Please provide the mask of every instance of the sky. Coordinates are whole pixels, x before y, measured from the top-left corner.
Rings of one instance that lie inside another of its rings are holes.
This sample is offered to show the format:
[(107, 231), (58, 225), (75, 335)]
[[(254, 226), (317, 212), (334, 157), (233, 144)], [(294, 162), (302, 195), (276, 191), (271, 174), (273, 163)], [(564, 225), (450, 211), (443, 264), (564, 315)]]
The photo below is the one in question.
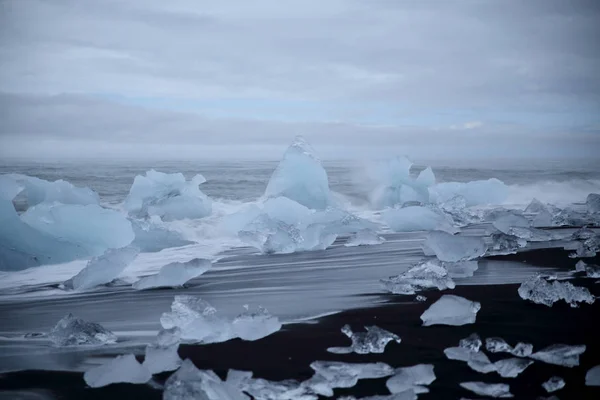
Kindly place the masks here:
[(88, 157), (221, 159), (240, 158), (276, 159), (296, 135), (304, 135), (325, 159), (406, 155), (413, 159), (450, 158), (595, 158), (600, 150), (600, 2), (593, 0), (326, 0), (226, 0), (0, 0), (0, 158)]

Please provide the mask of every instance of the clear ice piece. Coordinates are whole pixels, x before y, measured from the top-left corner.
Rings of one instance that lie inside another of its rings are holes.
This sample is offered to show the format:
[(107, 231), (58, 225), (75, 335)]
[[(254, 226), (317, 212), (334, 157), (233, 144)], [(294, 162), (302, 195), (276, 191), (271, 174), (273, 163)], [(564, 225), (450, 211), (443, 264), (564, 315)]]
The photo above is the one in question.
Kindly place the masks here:
[(448, 359), (462, 361), (466, 362), (469, 367), (474, 370), (481, 373), (488, 373), (496, 371), (496, 367), (494, 365), (484, 353), (480, 351), (476, 352), (470, 349), (463, 347), (452, 347), (444, 350), (444, 353)]
[(434, 287), (438, 288), (439, 290), (454, 289), (455, 285), (454, 281), (448, 276), (447, 270), (436, 261), (431, 260), (420, 263), (412, 267), (405, 272), (397, 276), (380, 280), (384, 289), (395, 294), (403, 294), (407, 295), (414, 294), (418, 291)]
[(542, 384), (542, 387), (547, 391), (545, 392), (551, 393), (559, 390), (565, 387), (567, 385), (566, 384), (563, 378), (557, 376), (553, 376), (547, 381)]
[(82, 270), (69, 281), (74, 290), (86, 290), (101, 285), (109, 283), (118, 277), (133, 260), (137, 257), (139, 250), (133, 247), (126, 247), (118, 249), (110, 249), (100, 256), (92, 258)]
[(451, 295), (444, 295), (436, 302), (429, 307), (421, 316), (424, 326), (437, 325), (435, 324), (458, 326), (473, 323), (475, 322), (477, 313), (481, 307), (480, 303), (471, 301), (462, 297)]
[(479, 351), (482, 345), (482, 343), (481, 339), (478, 334), (474, 333), (467, 337), (468, 338), (461, 339), (459, 343), (459, 347), (462, 347), (468, 349), (472, 351), (477, 352)]
[(383, 353), (388, 343), (394, 341), (399, 344), (402, 341), (398, 335), (376, 326), (365, 326), (366, 332), (352, 332), (350, 325), (344, 325), (341, 330), (347, 337), (351, 339), (352, 343), (350, 347), (335, 347), (327, 349), (329, 352), (339, 354), (345, 354), (353, 352), (358, 354)]
[(554, 281), (550, 283), (537, 274), (521, 284), (518, 290), (519, 296), (525, 300), (530, 300), (538, 304), (543, 304), (550, 307), (556, 302), (562, 299), (572, 307), (577, 307), (581, 301), (592, 305), (595, 301), (595, 297), (591, 294), (587, 288), (575, 286), (568, 282)]
[(579, 345), (575, 346), (560, 344), (555, 344), (533, 354), (529, 356), (530, 358), (550, 364), (551, 364), (569, 367), (574, 367), (579, 365), (579, 356), (586, 351), (586, 345)]
[(506, 378), (512, 378), (516, 377), (534, 362), (523, 358), (509, 358), (500, 360), (494, 363), (496, 370), (501, 377)]
[(84, 375), (84, 379), (87, 385), (93, 388), (103, 387), (115, 383), (125, 383), (142, 384), (148, 382), (151, 378), (151, 373), (143, 366), (138, 362), (133, 354), (124, 354), (117, 357), (104, 364), (86, 371)]
[(57, 346), (97, 345), (111, 344), (117, 342), (117, 336), (103, 327), (99, 324), (91, 322), (87, 322), (77, 317), (70, 313), (62, 318), (50, 332), (47, 337)]
[(401, 393), (412, 389), (416, 393), (424, 393), (428, 392), (428, 389), (424, 387), (432, 383), (436, 378), (434, 371), (434, 366), (430, 364), (421, 364), (410, 367), (396, 368), (394, 375), (389, 378), (386, 383), (387, 387), (391, 394)]
[(316, 361), (310, 364), (312, 369), (326, 380), (331, 388), (347, 388), (355, 386), (359, 379), (376, 379), (390, 376), (394, 374), (395, 370), (390, 366), (384, 363), (379, 362), (375, 363), (347, 363), (335, 361)]
[(530, 224), (528, 220), (523, 216), (512, 213), (507, 213), (501, 216), (500, 216), (493, 221), (492, 225), (501, 232), (508, 235), (512, 235), (512, 228), (529, 228)]
[(425, 231), (436, 230), (445, 231), (451, 233), (455, 233), (459, 230), (452, 226), (452, 221), (443, 214), (436, 212), (429, 208), (420, 206), (409, 206), (409, 207), (389, 209), (382, 213), (382, 218), (391, 229), (396, 232), (402, 232)]
[(142, 278), (133, 284), (133, 288), (137, 290), (141, 290), (153, 288), (168, 287), (178, 287), (182, 286), (188, 281), (201, 275), (213, 266), (210, 260), (196, 258), (186, 262), (174, 262), (163, 266), (157, 274)]
[(364, 229), (357, 232), (350, 236), (344, 245), (347, 247), (363, 246), (368, 245), (376, 245), (384, 243), (385, 239), (377, 234), (375, 231), (368, 229)]
[(487, 250), (487, 255), (503, 255), (514, 254), (518, 252), (518, 250), (526, 246), (528, 241), (511, 235), (507, 235), (503, 233), (495, 233), (490, 236), (490, 244)]
[(182, 362), (182, 361), (178, 354), (178, 349), (180, 341), (180, 330), (177, 328), (170, 328), (172, 329), (161, 330), (157, 336), (156, 343), (148, 345), (146, 348), (144, 361), (142, 365), (148, 369), (153, 374), (160, 373), (166, 371), (172, 371), (178, 369)]
[(510, 387), (506, 384), (492, 384), (481, 382), (465, 382), (460, 384), (460, 386), (478, 395), (483, 396), (487, 396), (495, 398), (512, 398), (513, 396), (510, 392)]
[(454, 236), (445, 232), (437, 231), (428, 233), (423, 248), (426, 255), (435, 255), (439, 260), (449, 262), (454, 262), (471, 260), (482, 256), (486, 250), (485, 242), (480, 238), (461, 236)]

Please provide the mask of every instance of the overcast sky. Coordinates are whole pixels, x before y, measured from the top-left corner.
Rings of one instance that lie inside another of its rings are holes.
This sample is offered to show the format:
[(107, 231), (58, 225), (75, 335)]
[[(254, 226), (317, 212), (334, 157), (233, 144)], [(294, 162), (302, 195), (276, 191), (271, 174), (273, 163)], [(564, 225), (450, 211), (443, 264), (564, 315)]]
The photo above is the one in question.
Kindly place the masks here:
[(414, 159), (438, 157), (592, 157), (600, 152), (600, 2), (593, 0), (452, 0), (305, 0), (297, 1), (263, 0), (215, 1), (181, 0), (0, 0), (0, 156), (34, 157), (42, 155), (79, 156), (234, 158), (276, 158), (297, 133), (305, 135), (326, 159), (406, 153)]

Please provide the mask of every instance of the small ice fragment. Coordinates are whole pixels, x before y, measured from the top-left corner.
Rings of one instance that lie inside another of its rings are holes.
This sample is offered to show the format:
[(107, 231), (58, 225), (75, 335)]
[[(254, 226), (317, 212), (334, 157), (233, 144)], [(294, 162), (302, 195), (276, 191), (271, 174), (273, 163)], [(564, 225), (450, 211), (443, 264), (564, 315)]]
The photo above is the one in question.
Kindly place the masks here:
[(443, 262), (442, 265), (448, 271), (448, 275), (452, 278), (465, 278), (474, 276), (474, 272), (478, 270), (478, 262), (475, 260), (472, 261), (454, 262)]
[(595, 231), (586, 227), (582, 227), (576, 231), (572, 234), (572, 239), (575, 240), (582, 240), (584, 241), (593, 237), (596, 235)]
[(163, 266), (157, 274), (145, 277), (139, 280), (133, 284), (133, 288), (137, 290), (141, 290), (153, 288), (168, 287), (178, 287), (182, 286), (188, 281), (201, 275), (209, 269), (212, 265), (210, 261), (205, 259), (196, 258), (186, 262), (174, 262)]
[(553, 376), (547, 381), (542, 384), (542, 387), (547, 391), (545, 392), (551, 393), (559, 390), (565, 387), (566, 384), (563, 378), (557, 376)]
[(100, 256), (92, 258), (82, 270), (71, 279), (72, 287), (77, 290), (83, 290), (88, 289), (111, 282), (118, 277), (129, 264), (137, 257), (139, 250), (133, 247), (125, 247), (118, 249), (108, 249), (105, 253)]
[(358, 354), (383, 353), (388, 343), (392, 341), (399, 343), (402, 341), (399, 336), (376, 326), (365, 326), (366, 332), (353, 332), (349, 325), (344, 325), (341, 330), (352, 342), (351, 346), (346, 348), (335, 347), (327, 349), (329, 352), (339, 354), (345, 354), (353, 352)]
[(528, 343), (519, 342), (510, 353), (518, 357), (527, 357), (531, 355), (533, 351), (533, 345)]
[(429, 307), (421, 316), (424, 326), (437, 325), (435, 324), (458, 326), (473, 323), (475, 322), (477, 312), (481, 309), (481, 304), (477, 302), (473, 302), (465, 298), (453, 295), (444, 295), (436, 302)]
[(459, 231), (452, 225), (452, 221), (447, 218), (444, 214), (436, 212), (427, 207), (419, 206), (409, 206), (409, 207), (389, 209), (382, 213), (382, 218), (391, 229), (396, 232), (404, 232), (423, 231), (436, 230), (445, 231), (451, 233), (455, 233)]
[(512, 351), (512, 347), (501, 338), (495, 337), (491, 337), (493, 338), (487, 338), (486, 341), (486, 348), (489, 352), (493, 353), (504, 352), (510, 352)]
[(146, 348), (145, 357), (143, 364), (152, 374), (155, 374), (166, 371), (172, 371), (178, 369), (182, 362), (182, 361), (178, 354), (178, 350), (180, 339), (180, 330), (177, 328), (173, 328), (169, 329), (164, 329), (159, 332), (156, 343), (148, 345)]
[(385, 242), (384, 238), (379, 236), (376, 232), (369, 229), (364, 229), (357, 232), (350, 236), (344, 245), (347, 247), (352, 247), (370, 245), (376, 245), (381, 244)]
[(579, 365), (579, 356), (586, 351), (586, 345), (581, 345), (573, 346), (561, 344), (556, 344), (530, 355), (530, 358), (550, 364), (551, 364), (569, 367), (574, 367)]
[(518, 250), (526, 246), (527, 245), (527, 241), (511, 235), (507, 235), (503, 233), (495, 233), (490, 236), (491, 243), (487, 250), (486, 255), (503, 255), (514, 254), (518, 252)]
[(510, 392), (510, 387), (506, 384), (490, 384), (482, 382), (465, 382), (460, 384), (460, 386), (478, 395), (491, 397), (496, 398), (512, 398), (513, 396)]
[(588, 370), (586, 374), (585, 381), (586, 386), (600, 386), (600, 365), (598, 365)]
[(587, 196), (586, 201), (587, 208), (589, 213), (600, 213), (600, 194), (595, 193), (591, 193)]
[(384, 363), (379, 362), (375, 363), (347, 363), (335, 361), (316, 361), (310, 364), (310, 367), (326, 380), (331, 388), (349, 388), (355, 386), (359, 379), (376, 379), (390, 376), (394, 374), (394, 369), (390, 366)]
[(479, 351), (482, 345), (482, 343), (481, 339), (478, 334), (474, 333), (472, 334), (466, 338), (460, 340), (459, 345), (461, 347), (468, 349), (472, 351), (477, 352)]
[(486, 246), (483, 239), (479, 238), (462, 236), (454, 236), (445, 232), (435, 231), (428, 234), (424, 243), (423, 248), (426, 255), (435, 255), (439, 260), (449, 262), (454, 262), (471, 260), (482, 256), (486, 250)]
[(282, 325), (278, 318), (270, 314), (266, 308), (259, 306), (256, 312), (253, 312), (248, 309), (243, 313), (237, 316), (232, 323), (232, 329), (235, 336), (240, 338), (243, 340), (252, 341), (260, 339), (270, 335), (280, 330)]
[(513, 378), (518, 376), (522, 372), (529, 366), (534, 363), (533, 361), (520, 358), (509, 358), (500, 360), (494, 363), (496, 370), (501, 377), (506, 378)]
[(214, 372), (197, 369), (193, 363), (187, 358), (178, 370), (168, 378), (165, 384), (165, 389), (163, 393), (163, 400), (189, 400), (193, 399), (210, 400), (249, 400), (250, 398), (242, 392), (239, 388), (232, 384), (227, 382), (223, 382)]
[(600, 278), (600, 266), (596, 265), (588, 264), (586, 267), (586, 276), (589, 278)]
[(427, 299), (427, 297), (422, 295), (417, 295), (415, 298), (416, 301), (421, 302), (425, 302)]
[(103, 327), (99, 324), (91, 322), (87, 322), (77, 317), (70, 313), (62, 318), (50, 332), (47, 337), (57, 346), (95, 345), (100, 345), (116, 343), (117, 336)]
[(488, 373), (496, 371), (496, 367), (490, 361), (488, 357), (482, 352), (476, 352), (464, 347), (452, 347), (444, 350), (444, 353), (448, 359), (462, 361), (466, 362), (469, 367), (474, 370), (481, 373)]
[(582, 260), (580, 260), (576, 263), (575, 267), (575, 271), (578, 272), (585, 272), (587, 264)]
[(543, 304), (550, 307), (556, 302), (562, 299), (572, 307), (577, 307), (579, 302), (584, 302), (590, 304), (595, 303), (595, 297), (591, 294), (587, 288), (575, 286), (568, 282), (553, 281), (551, 284), (539, 275), (536, 275), (521, 284), (518, 290), (519, 296), (525, 300), (530, 300), (538, 304)]
[(499, 217), (493, 221), (492, 225), (501, 232), (508, 235), (512, 235), (512, 228), (528, 228), (530, 225), (529, 221), (523, 216), (512, 213), (508, 213)]
[(575, 252), (569, 255), (572, 258), (586, 258), (595, 257), (598, 252), (600, 252), (600, 233), (599, 235), (595, 235), (589, 238), (584, 240), (583, 242), (579, 242)]
[(449, 276), (445, 268), (435, 261), (426, 261), (412, 267), (407, 271), (397, 276), (381, 280), (382, 286), (388, 291), (395, 294), (414, 294), (418, 291), (433, 287), (440, 289), (438, 290), (453, 289), (456, 285)]
[(434, 366), (430, 364), (421, 364), (410, 367), (399, 368), (395, 370), (395, 374), (387, 380), (386, 385), (391, 394), (401, 393), (412, 389), (416, 393), (427, 393), (429, 389), (422, 387), (432, 383), (436, 378), (434, 371)]
[(115, 383), (125, 383), (142, 384), (148, 382), (151, 378), (151, 373), (143, 366), (138, 362), (133, 354), (126, 354), (119, 356), (104, 364), (86, 371), (84, 375), (84, 379), (87, 385), (93, 388), (103, 387)]

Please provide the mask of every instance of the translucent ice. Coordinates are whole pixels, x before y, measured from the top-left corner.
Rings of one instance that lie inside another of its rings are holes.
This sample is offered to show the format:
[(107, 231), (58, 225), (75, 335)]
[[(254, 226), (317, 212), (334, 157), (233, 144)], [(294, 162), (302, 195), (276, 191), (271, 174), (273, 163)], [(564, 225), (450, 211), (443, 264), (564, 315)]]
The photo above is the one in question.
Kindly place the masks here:
[(162, 267), (159, 273), (141, 279), (133, 284), (134, 289), (140, 290), (153, 288), (166, 287), (178, 287), (182, 286), (188, 281), (203, 274), (205, 272), (213, 265), (209, 260), (196, 258), (186, 262), (173, 262)]
[(490, 384), (482, 382), (465, 382), (460, 384), (460, 386), (478, 395), (483, 396), (487, 396), (495, 398), (512, 398), (513, 396), (510, 392), (510, 387), (506, 384)]
[(423, 248), (426, 255), (435, 255), (439, 260), (449, 262), (454, 262), (471, 260), (481, 256), (485, 253), (486, 249), (485, 243), (481, 238), (461, 236), (455, 236), (445, 232), (435, 231), (429, 233), (426, 238)]
[(347, 247), (353, 247), (367, 245), (376, 245), (384, 243), (385, 239), (377, 234), (375, 231), (368, 229), (364, 229), (357, 232), (350, 236), (344, 245)]
[(600, 266), (596, 265), (588, 264), (581, 260), (576, 263), (576, 267), (575, 271), (578, 272), (585, 272), (587, 277), (592, 278), (600, 278)]
[(481, 307), (480, 303), (471, 301), (462, 297), (451, 295), (444, 295), (427, 309), (421, 316), (424, 326), (437, 325), (436, 324), (458, 326), (473, 323), (475, 322), (477, 313)]
[(281, 329), (281, 324), (277, 318), (269, 314), (266, 309), (259, 307), (258, 312), (252, 312), (248, 309), (233, 320), (217, 315), (217, 311), (207, 302), (197, 297), (185, 295), (178, 295), (172, 304), (170, 313), (164, 313), (160, 320), (163, 328), (167, 329), (177, 327), (181, 329), (181, 338), (187, 340), (202, 343), (212, 343), (226, 341), (238, 337), (244, 340), (256, 340), (269, 335)]
[(324, 209), (331, 204), (331, 196), (329, 187), (327, 174), (315, 152), (307, 141), (302, 136), (297, 136), (285, 153), (282, 160), (277, 167), (270, 179), (265, 192), (265, 197), (274, 197), (283, 196), (293, 200), (311, 209)]
[(596, 234), (578, 243), (578, 247), (576, 248), (576, 252), (570, 256), (574, 258), (582, 258), (595, 257), (598, 252), (600, 252), (600, 234)]
[[(268, 400), (272, 399), (279, 400), (317, 400), (317, 395), (313, 394), (313, 390), (317, 387), (306, 384), (308, 381), (301, 383), (295, 380), (287, 380), (274, 382), (259, 378), (252, 378), (252, 372), (229, 370), (227, 376), (226, 382), (231, 384), (246, 393), (250, 394), (255, 400)], [(333, 391), (323, 379), (320, 393), (329, 396), (333, 396)]]
[(545, 210), (547, 210), (547, 206), (540, 201), (536, 198), (535, 197), (525, 209), (524, 212), (528, 214), (536, 214)]
[(77, 317), (70, 313), (62, 318), (50, 332), (47, 337), (57, 346), (97, 345), (111, 344), (116, 343), (117, 339), (116, 335), (106, 329), (99, 324), (91, 322), (87, 322)]
[(198, 187), (207, 180), (201, 175), (196, 175), (188, 182), (182, 173), (168, 174), (152, 170), (146, 172), (145, 176), (136, 176), (124, 204), (125, 209), (132, 215), (138, 217), (157, 216), (166, 221), (178, 220), (186, 218), (192, 219), (205, 217), (212, 212), (212, 202)]
[(590, 193), (587, 197), (586, 202), (587, 208), (589, 213), (600, 213), (600, 194), (594, 193)]
[(586, 346), (584, 345), (573, 346), (561, 344), (557, 344), (548, 347), (531, 355), (530, 358), (551, 364), (569, 367), (574, 367), (579, 365), (579, 356), (586, 351)]
[(400, 232), (425, 231), (432, 230), (440, 230), (452, 233), (456, 233), (458, 230), (452, 226), (452, 222), (442, 214), (436, 212), (429, 208), (420, 206), (409, 206), (409, 207), (389, 209), (382, 213), (382, 218), (393, 231)]
[(526, 300), (530, 300), (538, 304), (543, 304), (550, 307), (556, 302), (562, 299), (572, 307), (577, 307), (579, 302), (584, 302), (590, 304), (595, 303), (595, 297), (591, 294), (587, 288), (581, 287), (577, 287), (568, 282), (554, 281), (550, 283), (537, 274), (521, 284), (518, 290), (520, 297)]
[(71, 282), (73, 289), (80, 290), (88, 289), (111, 282), (118, 277), (129, 264), (137, 257), (139, 250), (133, 247), (125, 247), (118, 249), (110, 249), (100, 256), (92, 258), (87, 264), (85, 268), (72, 278)]
[(586, 386), (600, 386), (600, 365), (598, 365), (588, 370), (586, 374), (585, 381)]
[(392, 293), (409, 295), (428, 288), (437, 287), (439, 290), (452, 289), (456, 286), (453, 280), (449, 277), (446, 269), (435, 261), (425, 261), (414, 266), (405, 272), (397, 276), (381, 280), (381, 283), (384, 289)]
[(332, 353), (341, 354), (351, 353), (354, 352), (358, 354), (383, 353), (388, 343), (392, 341), (399, 343), (401, 342), (400, 337), (393, 333), (376, 326), (365, 326), (366, 332), (352, 332), (350, 325), (344, 325), (341, 330), (347, 337), (351, 339), (352, 343), (350, 347), (337, 347), (329, 348), (328, 351)]
[(387, 207), (392, 207), (415, 201), (421, 203), (425, 203), (429, 201), (429, 196), (428, 187), (435, 182), (435, 178), (431, 169), (427, 169), (421, 172), (417, 178), (413, 179), (410, 175), (410, 170), (412, 163), (404, 157), (398, 156), (378, 164), (372, 172), (373, 178), (377, 184), (376, 189), (371, 193), (370, 200), (373, 207), (377, 209), (381, 209)]
[(167, 248), (178, 247), (188, 245), (194, 243), (194, 242), (184, 239), (180, 233), (170, 230), (160, 224), (152, 218), (148, 220), (142, 220), (132, 219), (131, 222), (135, 237), (132, 246), (139, 248), (141, 252), (157, 252)]
[(497, 337), (486, 338), (486, 348), (489, 352), (494, 353), (506, 352), (518, 357), (526, 357), (532, 354), (533, 349), (532, 345), (527, 343), (519, 342), (514, 348), (504, 341), (504, 339)]
[(376, 379), (394, 375), (394, 369), (388, 365), (380, 362), (374, 363), (365, 363), (361, 364), (355, 363), (347, 363), (335, 361), (315, 361), (309, 365), (318, 374), (323, 377), (331, 388), (347, 388), (355, 386), (360, 379)]
[(452, 347), (444, 350), (444, 353), (448, 359), (467, 362), (468, 366), (475, 371), (486, 374), (497, 370), (494, 365), (484, 353), (479, 351), (475, 351), (466, 347)]
[(148, 382), (151, 378), (151, 373), (143, 366), (138, 362), (133, 354), (127, 354), (119, 356), (104, 364), (86, 371), (84, 375), (84, 379), (87, 385), (94, 388), (106, 386), (115, 383), (125, 383), (142, 384)]
[(466, 338), (460, 340), (459, 345), (461, 347), (468, 349), (472, 351), (477, 352), (479, 351), (482, 345), (482, 343), (481, 339), (478, 334), (474, 333), (475, 334), (472, 334)]
[(386, 385), (391, 394), (406, 392), (405, 391), (412, 389), (415, 393), (425, 393), (429, 390), (423, 386), (431, 384), (436, 378), (434, 371), (434, 366), (430, 364), (420, 364), (411, 367), (397, 368), (395, 371), (394, 375), (387, 380)]
[(586, 227), (584, 227), (579, 229), (572, 234), (572, 239), (575, 240), (582, 240), (584, 241), (593, 237), (596, 235), (595, 231)]
[(545, 392), (551, 393), (559, 390), (565, 387), (566, 383), (565, 382), (561, 377), (553, 376), (547, 381), (542, 384), (542, 387), (547, 391)]
[(585, 272), (586, 270), (587, 265), (584, 261), (580, 260), (576, 263), (575, 267), (575, 271), (578, 272)]
[(239, 388), (232, 384), (227, 382), (223, 382), (214, 372), (210, 371), (198, 370), (190, 360), (186, 359), (178, 370), (167, 379), (163, 396), (163, 400), (189, 400), (193, 399), (206, 400), (249, 400), (250, 398), (242, 392)]
[(430, 193), (431, 197), (435, 202), (440, 203), (444, 202), (458, 195), (464, 198), (467, 206), (490, 204), (501, 204), (508, 197), (508, 189), (506, 185), (497, 179), (493, 178), (488, 180), (472, 181), (467, 183), (455, 182), (450, 182), (440, 183), (430, 188)]
[(146, 348), (144, 361), (142, 365), (148, 369), (153, 374), (155, 374), (166, 371), (172, 371), (178, 369), (182, 362), (178, 354), (178, 349), (180, 341), (180, 330), (177, 328), (172, 328), (170, 329), (164, 329), (160, 331), (157, 337), (156, 343), (148, 345)]
[(528, 241), (519, 238), (515, 236), (509, 235), (502, 233), (495, 233), (490, 236), (490, 244), (488, 247), (486, 254), (489, 255), (501, 255), (514, 254), (518, 252), (518, 250), (526, 246)]
[(478, 261), (464, 261), (462, 262), (441, 262), (442, 266), (448, 271), (448, 276), (452, 278), (460, 278), (473, 277), (474, 273), (478, 268)]
[(522, 372), (529, 366), (533, 363), (533, 361), (521, 358), (509, 358), (500, 360), (494, 363), (496, 370), (501, 377), (506, 378), (513, 378), (518, 376)]
[(493, 226), (501, 232), (508, 235), (512, 235), (512, 228), (528, 228), (530, 225), (529, 221), (524, 217), (520, 215), (512, 213), (508, 213), (499, 217), (492, 222)]
[(64, 204), (75, 204), (86, 205), (99, 203), (99, 197), (97, 193), (90, 189), (85, 187), (83, 188), (77, 187), (68, 182), (63, 180), (59, 180), (52, 182), (29, 176), (17, 174), (2, 175), (3, 178), (12, 180), (22, 187), (27, 198), (27, 206), (31, 207), (41, 203), (51, 203), (56, 202)]

